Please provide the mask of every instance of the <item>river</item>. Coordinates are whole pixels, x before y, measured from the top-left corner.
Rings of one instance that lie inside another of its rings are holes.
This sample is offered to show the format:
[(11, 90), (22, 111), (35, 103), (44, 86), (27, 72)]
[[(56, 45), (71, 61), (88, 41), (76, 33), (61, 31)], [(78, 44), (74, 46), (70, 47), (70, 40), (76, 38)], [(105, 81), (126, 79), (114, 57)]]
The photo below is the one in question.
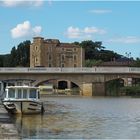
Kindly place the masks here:
[(15, 117), (15, 124), (18, 129), (20, 135), (22, 139), (62, 139), (136, 139), (140, 139), (140, 98), (114, 97), (56, 97), (48, 97), (44, 99), (45, 113), (42, 115), (29, 115), (19, 116)]

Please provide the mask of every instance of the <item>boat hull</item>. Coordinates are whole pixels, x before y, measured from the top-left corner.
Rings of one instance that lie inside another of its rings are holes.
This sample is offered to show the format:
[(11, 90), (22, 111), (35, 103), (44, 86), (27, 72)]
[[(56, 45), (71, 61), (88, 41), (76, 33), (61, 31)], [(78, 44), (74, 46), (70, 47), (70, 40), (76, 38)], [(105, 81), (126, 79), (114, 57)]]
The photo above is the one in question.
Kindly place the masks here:
[(3, 103), (5, 107), (10, 113), (19, 114), (19, 113), (22, 114), (35, 114), (42, 113), (43, 111), (43, 104), (40, 102), (29, 100), (25, 101), (26, 100), (22, 100), (16, 101), (18, 100), (11, 100), (13, 101), (9, 100), (11, 101), (3, 101)]

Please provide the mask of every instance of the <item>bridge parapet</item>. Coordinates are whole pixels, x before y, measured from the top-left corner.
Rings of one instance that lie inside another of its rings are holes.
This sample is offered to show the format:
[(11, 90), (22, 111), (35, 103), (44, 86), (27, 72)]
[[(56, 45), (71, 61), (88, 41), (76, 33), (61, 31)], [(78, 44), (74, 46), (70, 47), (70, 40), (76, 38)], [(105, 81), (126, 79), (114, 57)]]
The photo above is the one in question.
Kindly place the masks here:
[(39, 68), (41, 67), (30, 68), (26, 67), (22, 68), (16, 67), (12, 68), (14, 67), (2, 67), (4, 68), (0, 68), (0, 73), (94, 73), (92, 74), (100, 73), (98, 74), (103, 73), (111, 73), (109, 74), (118, 73), (136, 73), (140, 74), (140, 68), (134, 67), (90, 67), (92, 68), (87, 67), (83, 67), (69, 68), (52, 67), (52, 68), (43, 67)]

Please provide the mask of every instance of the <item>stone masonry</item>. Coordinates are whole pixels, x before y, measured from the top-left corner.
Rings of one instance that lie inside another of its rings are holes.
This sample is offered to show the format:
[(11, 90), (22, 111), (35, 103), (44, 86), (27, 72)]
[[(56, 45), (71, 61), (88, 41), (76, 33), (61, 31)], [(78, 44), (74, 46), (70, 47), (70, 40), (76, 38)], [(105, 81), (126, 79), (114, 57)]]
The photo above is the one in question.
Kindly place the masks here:
[(30, 67), (80, 67), (84, 66), (85, 60), (85, 53), (84, 49), (79, 46), (72, 43), (59, 43), (61, 42), (57, 39), (48, 39), (44, 40), (44, 38), (40, 37), (34, 37), (33, 40), (33, 42), (30, 47)]

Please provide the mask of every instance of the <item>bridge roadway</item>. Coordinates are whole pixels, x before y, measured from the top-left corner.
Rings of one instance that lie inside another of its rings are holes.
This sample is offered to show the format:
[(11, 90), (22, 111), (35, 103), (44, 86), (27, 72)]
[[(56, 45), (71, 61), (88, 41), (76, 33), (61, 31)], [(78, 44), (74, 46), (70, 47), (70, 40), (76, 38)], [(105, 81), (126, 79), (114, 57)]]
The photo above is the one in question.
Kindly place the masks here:
[(99, 95), (105, 95), (106, 90), (105, 83), (111, 80), (118, 79), (123, 79), (124, 81), (131, 78), (140, 78), (140, 68), (136, 67), (92, 67), (90, 68), (86, 67), (66, 68), (55, 67), (53, 68), (39, 67), (31, 68), (26, 67), (22, 68), (17, 67), (11, 68), (13, 67), (1, 67), (0, 70), (0, 78), (1, 84), (0, 88), (2, 89), (4, 85), (4, 81), (12, 79), (13, 80), (19, 79), (23, 79), (27, 80), (30, 79), (35, 82), (31, 83), (34, 85), (38, 85), (45, 81), (53, 80), (57, 80), (56, 88), (58, 87), (58, 83), (61, 81), (67, 81), (67, 88), (71, 88), (71, 83), (69, 82), (75, 83), (80, 88), (81, 94), (86, 96)]

